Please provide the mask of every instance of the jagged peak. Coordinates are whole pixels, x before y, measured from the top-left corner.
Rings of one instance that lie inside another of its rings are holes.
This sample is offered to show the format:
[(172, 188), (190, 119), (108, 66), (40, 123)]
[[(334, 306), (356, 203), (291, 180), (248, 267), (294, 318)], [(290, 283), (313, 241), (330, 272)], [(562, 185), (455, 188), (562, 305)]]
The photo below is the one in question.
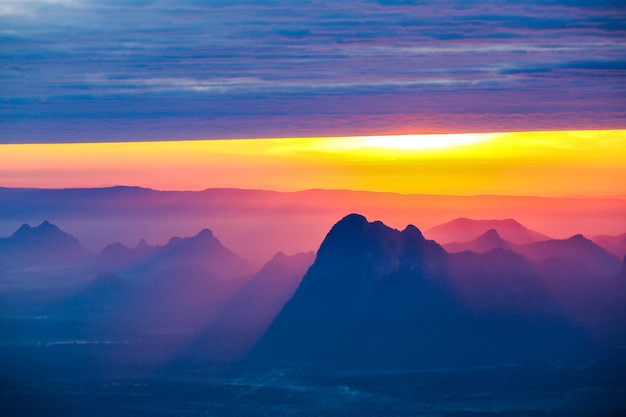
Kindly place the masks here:
[(420, 229), (413, 225), (414, 224), (408, 224), (402, 232), (402, 234), (407, 235), (412, 237), (416, 237), (422, 240), (424, 240), (425, 239)]
[(344, 217), (335, 224), (331, 229), (327, 236), (336, 236), (340, 235), (345, 236), (351, 235), (357, 233), (369, 224), (368, 220), (363, 216), (359, 214), (352, 213)]
[(283, 259), (287, 258), (287, 255), (281, 251), (279, 251), (272, 257), (272, 261), (285, 260)]
[(333, 235), (337, 233), (356, 233), (362, 230), (373, 230), (379, 232), (386, 232), (384, 231), (395, 232), (401, 234), (404, 236), (414, 237), (420, 240), (425, 240), (421, 230), (412, 224), (407, 225), (401, 232), (387, 225), (379, 220), (369, 222), (365, 216), (355, 213), (353, 213), (346, 216), (336, 223), (332, 228), (329, 235)]
[(41, 230), (60, 230), (57, 226), (51, 223), (47, 220), (44, 220), (40, 225), (34, 228), (34, 229)]
[(368, 223), (368, 221), (366, 217), (360, 214), (354, 213), (350, 213), (352, 214), (349, 214), (343, 218), (338, 222), (337, 222), (335, 226), (344, 225), (362, 225)]
[(145, 239), (142, 238), (137, 244), (135, 247), (135, 249), (142, 249), (146, 248), (150, 246)]
[[(508, 225), (512, 225), (525, 227), (517, 220), (513, 218), (505, 218), (507, 219), (502, 219), (501, 222)], [(495, 221), (497, 221), (496, 219)]]
[(207, 228), (203, 228), (199, 233), (194, 236), (181, 238), (177, 236), (170, 238), (166, 246), (172, 246), (180, 244), (184, 242), (190, 243), (193, 242), (198, 242), (218, 240), (214, 236), (212, 231)]
[(35, 227), (31, 227), (30, 225), (26, 223), (22, 224), (18, 230), (13, 234), (13, 237), (27, 236), (31, 234), (44, 231), (55, 232), (61, 232), (61, 230), (55, 225), (51, 223), (47, 220), (44, 220), (41, 224)]
[(203, 228), (196, 236), (196, 237), (207, 238), (212, 238), (214, 237), (213, 233), (210, 229), (206, 228)]
[(585, 237), (581, 234), (576, 234), (566, 239), (567, 241), (576, 242), (591, 242), (590, 240)]
[(29, 224), (25, 223), (23, 224), (22, 224), (14, 234), (14, 236), (18, 235), (22, 233), (30, 231), (32, 228)]
[(116, 242), (114, 243), (109, 244), (103, 249), (103, 253), (105, 251), (117, 250), (121, 249), (123, 250), (127, 250), (131, 249), (127, 247), (127, 246), (120, 242)]
[(496, 228), (491, 228), (481, 235), (478, 239), (482, 239), (480, 238), (487, 239), (496, 239), (500, 240), (502, 239), (499, 233)]

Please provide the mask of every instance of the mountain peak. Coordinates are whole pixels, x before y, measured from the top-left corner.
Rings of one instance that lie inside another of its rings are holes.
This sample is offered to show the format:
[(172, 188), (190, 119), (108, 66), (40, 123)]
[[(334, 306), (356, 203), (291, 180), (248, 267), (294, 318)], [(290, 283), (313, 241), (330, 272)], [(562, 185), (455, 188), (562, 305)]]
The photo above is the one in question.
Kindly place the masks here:
[(445, 244), (444, 246), (447, 251), (451, 253), (456, 253), (466, 251), (471, 251), (477, 253), (484, 253), (492, 251), (496, 249), (509, 249), (510, 247), (508, 242), (502, 238), (499, 232), (495, 228), (491, 228), (475, 239), (468, 242), (456, 242)]
[(196, 236), (196, 237), (207, 238), (212, 238), (214, 237), (213, 233), (210, 229), (206, 228), (203, 228)]
[(283, 260), (287, 258), (287, 255), (281, 251), (279, 251), (273, 256), (272, 260), (279, 261), (279, 260)]
[(488, 230), (483, 234), (471, 242), (476, 245), (481, 246), (487, 251), (491, 249), (500, 248), (508, 248), (508, 244), (505, 239), (503, 239), (497, 229), (493, 228)]
[(334, 225), (323, 241), (317, 253), (314, 273), (303, 280), (302, 285), (321, 289), (328, 285), (351, 296), (365, 292), (378, 285), (393, 285), (394, 279), (390, 277), (398, 274), (400, 267), (413, 271), (416, 276), (433, 275), (438, 270), (447, 254), (437, 243), (425, 240), (418, 228), (409, 225), (402, 231), (390, 227), (379, 221), (370, 222), (363, 216), (356, 214), (350, 214)]
[(30, 238), (36, 235), (55, 233), (60, 234), (65, 234), (55, 225), (46, 220), (45, 220), (38, 226), (32, 227), (28, 224), (24, 224), (13, 234), (13, 238)]
[(151, 256), (150, 269), (161, 269), (189, 265), (201, 266), (219, 278), (234, 277), (240, 277), (246, 275), (250, 272), (250, 264), (224, 246), (213, 234), (211, 230), (205, 228), (196, 235), (189, 237), (172, 237), (166, 245), (155, 248)]
[(359, 228), (363, 226), (369, 222), (363, 215), (353, 213), (348, 215), (343, 218), (333, 226), (333, 229), (338, 228)]
[(421, 231), (415, 226), (411, 224), (410, 224), (406, 226), (406, 228), (401, 232), (405, 235), (417, 238), (417, 239), (424, 240), (424, 237)]
[(586, 238), (581, 234), (576, 234), (565, 240), (572, 242), (591, 242), (590, 240)]
[(21, 225), (12, 236), (13, 238), (18, 237), (25, 234), (29, 233), (32, 229), (32, 227), (28, 224), (25, 223)]
[(501, 237), (496, 229), (492, 228), (488, 230), (480, 237), (494, 239), (501, 239)]
[(430, 238), (444, 244), (448, 243), (469, 242), (481, 236), (491, 229), (497, 230), (499, 237), (509, 242), (517, 244), (526, 244), (549, 239), (549, 237), (533, 230), (527, 228), (516, 220), (511, 218), (503, 219), (476, 220), (465, 218), (459, 218), (434, 227), (426, 231), (426, 235)]
[(167, 246), (170, 246), (175, 245), (183, 241), (183, 238), (176, 236), (174, 236), (170, 238), (167, 244)]
[(44, 221), (36, 228), (24, 223), (10, 238), (3, 239), (4, 247), (0, 252), (0, 263), (14, 267), (19, 268), (37, 265), (59, 265), (70, 262), (87, 260), (90, 255), (80, 244), (76, 238), (66, 233), (48, 221)]

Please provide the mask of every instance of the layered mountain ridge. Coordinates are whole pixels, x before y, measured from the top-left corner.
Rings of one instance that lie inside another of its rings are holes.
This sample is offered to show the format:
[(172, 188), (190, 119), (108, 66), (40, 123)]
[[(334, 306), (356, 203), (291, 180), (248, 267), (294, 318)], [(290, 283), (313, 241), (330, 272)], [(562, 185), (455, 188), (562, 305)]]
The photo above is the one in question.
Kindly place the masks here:
[[(133, 249), (119, 243), (106, 246), (96, 258), (83, 258), (80, 243), (47, 221), (35, 228), (26, 225), (0, 242), (17, 259), (27, 259), (26, 266), (40, 262), (31, 248), (47, 248), (58, 255), (65, 246), (81, 256), (62, 258), (96, 277), (42, 313), (72, 317), (79, 316), (93, 323), (96, 338), (122, 334), (132, 338), (139, 347), (131, 356), (134, 360), (151, 351), (152, 361), (185, 360), (195, 364), (237, 361), (249, 354), (249, 362), (269, 366), (282, 363), (303, 363), (346, 368), (447, 366), (549, 361), (568, 356), (580, 357), (625, 343), (626, 328), (624, 263), (580, 234), (566, 239), (517, 244), (504, 239), (499, 223), (471, 241), (441, 245), (427, 238), (412, 224), (399, 231), (355, 213), (338, 221), (329, 231), (315, 255), (311, 253), (288, 256), (279, 252), (256, 273), (247, 261), (228, 249), (207, 228), (190, 237), (175, 237), (159, 247), (140, 241)], [(166, 342), (151, 335), (162, 335)]]
[[(485, 363), (489, 361), (547, 361), (570, 355), (582, 355), (598, 347), (589, 332), (596, 326), (613, 327), (613, 337), (623, 341), (624, 309), (614, 299), (604, 305), (616, 323), (607, 323), (605, 317), (587, 323), (587, 330), (563, 309), (572, 301), (580, 311), (593, 310), (591, 304), (598, 299), (586, 297), (586, 287), (575, 280), (558, 283), (573, 290), (566, 300), (559, 299), (534, 261), (503, 247), (487, 248), (484, 253), (466, 252), (450, 254), (434, 241), (426, 240), (417, 228), (409, 226), (401, 232), (378, 222), (368, 222), (363, 216), (352, 214), (339, 221), (331, 230), (320, 247), (315, 262), (308, 271), (295, 294), (285, 306), (251, 356), (253, 362), (315, 363), (349, 368), (425, 366)], [(620, 291), (619, 299), (626, 300), (624, 288), (606, 277), (604, 282), (595, 282), (596, 293), (608, 299), (610, 294)], [(576, 243), (594, 253), (597, 246), (590, 247), (584, 238), (574, 237), (565, 244)], [(490, 231), (485, 238), (501, 241), (497, 233)], [(561, 250), (560, 240), (548, 245)]]

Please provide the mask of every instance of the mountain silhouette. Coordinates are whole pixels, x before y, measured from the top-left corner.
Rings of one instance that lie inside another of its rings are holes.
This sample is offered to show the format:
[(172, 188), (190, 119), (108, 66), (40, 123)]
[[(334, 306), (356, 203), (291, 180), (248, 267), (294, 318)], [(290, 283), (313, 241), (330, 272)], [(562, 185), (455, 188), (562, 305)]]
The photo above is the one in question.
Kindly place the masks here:
[(142, 239), (135, 248), (130, 248), (119, 242), (108, 245), (102, 250), (95, 260), (91, 268), (94, 272), (103, 273), (117, 271), (136, 265), (143, 261), (154, 251), (155, 247), (147, 244), (145, 240)]
[(33, 227), (24, 223), (10, 238), (0, 238), (0, 267), (15, 269), (21, 269), (33, 267), (73, 266), (88, 261), (92, 255), (84, 249), (76, 238), (62, 231), (54, 224), (44, 221), (39, 226)]
[[(85, 247), (102, 248), (115, 241), (135, 242), (144, 237), (150, 242), (166, 242), (170, 237), (181, 233), (181, 224), (188, 230), (199, 230), (206, 225), (215, 225), (212, 231), (236, 253), (260, 266), (280, 250), (303, 252), (317, 249), (331, 225), (347, 213), (358, 212), (399, 227), (414, 222), (418, 225), (437, 225), (461, 216), (472, 219), (494, 219), (504, 215), (535, 227), (544, 234), (560, 236), (582, 233), (587, 236), (626, 231), (626, 200), (570, 198), (547, 198), (508, 196), (466, 196), (402, 194), (342, 190), (309, 190), (294, 192), (280, 192), (264, 190), (210, 189), (199, 191), (161, 191), (135, 187), (118, 187), (90, 189), (54, 189), (0, 188), (0, 219), (6, 222), (22, 222), (26, 219), (51, 218), (72, 219), (73, 230), (80, 230), (80, 239)], [(488, 225), (470, 236), (445, 238), (429, 234), (428, 228), (421, 229), (426, 237), (443, 243), (471, 241), (491, 228), (496, 228), (503, 239), (513, 243), (523, 244), (546, 238), (518, 242), (493, 225)]]
[(97, 274), (96, 278), (56, 305), (57, 310), (95, 316), (105, 321), (133, 323), (137, 328), (174, 327), (202, 328), (207, 325), (252, 276), (249, 263), (222, 245), (209, 229), (204, 229), (195, 236), (185, 238), (173, 237), (164, 246), (150, 246), (142, 239), (136, 247), (131, 249), (120, 243), (113, 244), (104, 248), (92, 265), (91, 272)]
[(518, 253), (546, 270), (550, 270), (552, 275), (563, 275), (567, 272), (577, 275), (591, 275), (595, 274), (608, 275), (616, 273), (619, 269), (619, 259), (590, 240), (581, 235), (575, 235), (566, 240), (550, 239), (523, 245), (514, 244), (502, 239), (496, 229), (491, 229), (470, 242), (454, 242), (443, 245), (449, 253), (457, 253), (465, 251), (472, 251), (478, 253), (485, 253), (497, 249), (506, 249)]
[(150, 246), (142, 239), (134, 249), (129, 248), (121, 243), (116, 243), (105, 247), (96, 259), (92, 266), (92, 270), (98, 273), (117, 273), (121, 272), (125, 274), (151, 276), (175, 267), (195, 265), (202, 268), (218, 279), (234, 278), (249, 275), (253, 272), (253, 268), (248, 261), (242, 258), (224, 246), (213, 234), (209, 229), (203, 229), (197, 235), (183, 238), (179, 237), (173, 237), (163, 246)]
[(584, 333), (560, 314), (559, 306), (542, 284), (540, 275), (528, 260), (508, 250), (498, 249), (482, 254), (466, 252), (450, 256), (437, 242), (426, 240), (417, 228), (409, 226), (402, 231), (392, 229), (379, 222), (368, 222), (363, 216), (352, 214), (335, 224), (320, 246), (317, 256), (291, 300), (287, 303), (249, 357), (250, 363), (306, 363), (322, 366), (367, 368), (425, 366), (450, 366), (507, 361), (548, 361), (585, 352), (591, 343)]
[(580, 264), (597, 274), (606, 275), (616, 274), (620, 268), (620, 260), (588, 239), (581, 235), (575, 235), (567, 239), (560, 240), (556, 239), (533, 243), (526, 245), (515, 246), (513, 250), (534, 262), (540, 262), (548, 260), (551, 258), (563, 259), (567, 261), (571, 264)]
[(487, 232), (475, 239), (469, 242), (454, 242), (443, 245), (446, 250), (450, 253), (456, 253), (466, 251), (472, 251), (478, 253), (483, 253), (491, 251), (495, 249), (510, 249), (510, 243), (500, 237), (499, 232), (495, 229), (489, 229)]
[(465, 218), (459, 218), (444, 224), (428, 229), (425, 233), (428, 237), (445, 244), (453, 242), (468, 242), (476, 239), (490, 230), (495, 229), (502, 238), (509, 242), (517, 244), (526, 244), (549, 239), (550, 238), (540, 233), (527, 228), (514, 219), (494, 220), (476, 220)]
[(185, 238), (173, 237), (166, 245), (156, 248), (142, 264), (143, 267), (150, 269), (162, 269), (175, 266), (186, 265), (196, 265), (206, 269), (219, 278), (237, 277), (252, 273), (252, 266), (246, 261), (222, 245), (209, 229), (204, 229), (194, 236)]

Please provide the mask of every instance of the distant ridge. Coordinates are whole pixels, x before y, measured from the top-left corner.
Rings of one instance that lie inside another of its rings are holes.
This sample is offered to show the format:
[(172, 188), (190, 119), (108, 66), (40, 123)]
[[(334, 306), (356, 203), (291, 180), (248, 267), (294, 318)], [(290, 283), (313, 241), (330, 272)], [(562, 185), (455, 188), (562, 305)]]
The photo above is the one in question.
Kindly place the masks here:
[[(465, 251), (471, 251), (477, 253), (486, 253), (498, 249), (508, 250), (523, 256), (535, 264), (539, 264), (543, 267), (550, 264), (561, 263), (553, 272), (570, 269), (575, 265), (579, 266), (580, 271), (576, 271), (576, 274), (588, 272), (603, 275), (610, 275), (616, 273), (619, 269), (619, 259), (609, 252), (585, 237), (579, 234), (566, 239), (551, 239), (525, 244), (514, 244), (502, 239), (496, 229), (491, 229), (470, 242), (453, 242), (442, 245), (449, 253), (457, 253)], [(563, 259), (564, 263), (559, 261)]]
[(510, 249), (510, 243), (500, 237), (499, 232), (495, 229), (490, 229), (483, 234), (470, 242), (454, 242), (442, 245), (448, 252), (453, 253), (465, 251), (469, 250), (478, 253), (483, 253), (491, 251), (495, 249)]
[[(626, 199), (547, 198), (522, 196), (459, 196), (380, 193), (360, 191), (312, 190), (289, 192), (219, 188), (212, 188), (201, 191), (161, 191), (143, 188), (121, 186), (97, 189), (28, 189), (0, 188), (0, 227), (9, 224), (16, 228), (23, 222), (48, 218), (71, 222), (74, 230), (80, 230), (80, 240), (87, 248), (100, 249), (115, 241), (134, 242), (144, 237), (151, 242), (162, 242), (181, 232), (180, 225), (184, 224), (186, 233), (212, 224), (213, 230), (232, 250), (260, 266), (280, 250), (304, 252), (317, 248), (331, 226), (346, 213), (358, 211), (370, 218), (380, 219), (395, 228), (414, 222), (423, 230), (461, 216), (472, 219), (494, 219), (506, 217), (531, 222), (544, 234), (562, 236), (580, 233), (590, 236), (626, 229)], [(469, 238), (444, 240), (425, 234), (443, 244), (472, 240), (493, 227), (487, 227)], [(496, 227), (502, 239), (517, 243)]]
[(457, 219), (429, 229), (425, 232), (426, 236), (444, 244), (455, 242), (468, 242), (473, 240), (493, 229), (506, 241), (517, 244), (526, 244), (550, 239), (549, 237), (540, 233), (527, 228), (514, 219), (492, 220), (475, 220), (467, 218), (457, 218)]
[(594, 236), (591, 240), (598, 245), (602, 247), (613, 254), (619, 258), (625, 257), (626, 253), (626, 233), (614, 236), (606, 235), (602, 235)]
[(522, 255), (535, 262), (548, 260), (551, 258), (562, 258), (571, 262), (580, 263), (596, 273), (604, 275), (609, 275), (617, 273), (620, 268), (620, 260), (616, 257), (580, 234), (564, 239), (556, 239), (537, 242), (526, 245), (517, 246), (513, 249)]
[(245, 260), (224, 246), (213, 234), (211, 230), (204, 228), (196, 235), (189, 237), (172, 237), (164, 246), (149, 246), (143, 238), (133, 250), (120, 243), (110, 244), (103, 249), (92, 265), (92, 270), (101, 273), (105, 272), (112, 273), (123, 271), (134, 273), (141, 271), (145, 273), (164, 270), (172, 267), (193, 265), (201, 267), (209, 271), (218, 278), (233, 277), (238, 277), (252, 273), (252, 266)]

